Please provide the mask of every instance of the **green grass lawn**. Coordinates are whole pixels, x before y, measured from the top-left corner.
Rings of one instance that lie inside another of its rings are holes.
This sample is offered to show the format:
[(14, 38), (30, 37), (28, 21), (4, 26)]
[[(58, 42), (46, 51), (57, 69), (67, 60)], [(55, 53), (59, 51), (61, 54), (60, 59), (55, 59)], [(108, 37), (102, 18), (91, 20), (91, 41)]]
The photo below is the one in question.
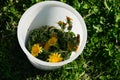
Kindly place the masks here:
[(26, 56), (20, 47), (17, 38), (17, 34), (16, 32), (18, 23), (20, 19), (20, 18), (25, 11), (27, 9), (34, 4), (44, 0), (1, 0), (0, 3), (0, 80), (120, 80), (120, 0), (59, 0), (70, 5), (74, 7), (83, 17), (87, 26), (88, 36), (87, 43), (85, 48), (81, 55), (75, 60), (72, 62), (58, 69), (51, 71), (45, 71), (39, 70), (32, 66), (28, 60)]

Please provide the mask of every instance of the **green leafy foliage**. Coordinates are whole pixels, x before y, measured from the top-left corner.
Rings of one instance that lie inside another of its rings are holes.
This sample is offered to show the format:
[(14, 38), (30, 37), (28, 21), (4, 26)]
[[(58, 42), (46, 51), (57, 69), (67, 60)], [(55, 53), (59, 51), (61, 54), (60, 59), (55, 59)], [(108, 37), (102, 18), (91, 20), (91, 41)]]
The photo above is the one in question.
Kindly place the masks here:
[(32, 66), (21, 49), (18, 43), (17, 38), (16, 31), (18, 23), (19, 20), (24, 11), (34, 4), (43, 0), (1, 0), (0, 3), (0, 55), (0, 72), (1, 80), (53, 80), (120, 80), (120, 4), (120, 0), (61, 0), (59, 1), (64, 2), (74, 7), (83, 17), (87, 26), (88, 36), (87, 43), (85, 48), (83, 52), (76, 60), (69, 64), (65, 65), (61, 68), (53, 71), (42, 71), (37, 69)]
[[(46, 61), (47, 61), (47, 60), (50, 55), (50, 54), (57, 53), (61, 55), (61, 58), (64, 59), (60, 61), (62, 61), (70, 58), (70, 56), (73, 51), (75, 52), (77, 50), (80, 40), (80, 36), (79, 34), (75, 35), (75, 33), (71, 31), (72, 29), (72, 19), (70, 17), (66, 17), (67, 21), (65, 22), (59, 21), (58, 24), (60, 28), (61, 29), (58, 29), (54, 26), (39, 26), (41, 27), (30, 31), (29, 34), (28, 39), (26, 41), (26, 46), (29, 51), (31, 54), (39, 59)], [(38, 52), (36, 52), (36, 46), (33, 50), (33, 48), (35, 44), (37, 44), (39, 45), (37, 46), (42, 48), (42, 51)], [(37, 56), (33, 54), (37, 54), (39, 56)], [(67, 28), (67, 31), (64, 30)], [(33, 52), (35, 49), (35, 53)], [(54, 55), (53, 58), (54, 60)], [(59, 57), (58, 58), (59, 60)]]

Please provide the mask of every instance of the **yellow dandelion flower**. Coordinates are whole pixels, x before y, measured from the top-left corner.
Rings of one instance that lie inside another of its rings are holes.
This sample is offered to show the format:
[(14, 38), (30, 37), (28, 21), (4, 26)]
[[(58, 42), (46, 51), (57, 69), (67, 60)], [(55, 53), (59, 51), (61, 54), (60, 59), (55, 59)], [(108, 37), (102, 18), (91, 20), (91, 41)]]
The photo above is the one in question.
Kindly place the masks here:
[(57, 38), (53, 36), (53, 37), (50, 38), (48, 42), (49, 45), (53, 45), (57, 42)]
[(39, 44), (34, 44), (32, 47), (31, 54), (32, 52), (32, 55), (36, 57), (37, 55), (38, 57), (38, 54), (42, 52), (42, 47), (39, 46)]
[(60, 56), (62, 55), (57, 53), (52, 53), (48, 56), (50, 57), (47, 59), (49, 62), (53, 62), (54, 63), (62, 61), (64, 59)]
[(45, 50), (49, 50), (50, 46), (47, 42), (44, 47)]
[(45, 50), (49, 50), (50, 46), (53, 46), (57, 41), (57, 37), (53, 36), (46, 42), (46, 43), (44, 47)]

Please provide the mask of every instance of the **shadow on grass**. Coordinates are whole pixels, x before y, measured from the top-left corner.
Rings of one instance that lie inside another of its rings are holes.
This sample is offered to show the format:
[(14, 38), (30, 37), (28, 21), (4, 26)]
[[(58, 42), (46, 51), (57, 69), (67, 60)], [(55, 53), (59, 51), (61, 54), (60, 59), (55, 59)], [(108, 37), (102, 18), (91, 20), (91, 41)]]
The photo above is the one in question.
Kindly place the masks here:
[(41, 76), (45, 74), (46, 73), (50, 73), (46, 71), (43, 71), (39, 70), (32, 66), (30, 62), (28, 60), (26, 56), (22, 50), (21, 49), (18, 42), (17, 37), (15, 32), (15, 34), (6, 36), (1, 39), (0, 46), (0, 73), (1, 79), (9, 80), (13, 79), (11, 80), (19, 80), (17, 79), (21, 80), (31, 77), (36, 77), (36, 75), (40, 75)]

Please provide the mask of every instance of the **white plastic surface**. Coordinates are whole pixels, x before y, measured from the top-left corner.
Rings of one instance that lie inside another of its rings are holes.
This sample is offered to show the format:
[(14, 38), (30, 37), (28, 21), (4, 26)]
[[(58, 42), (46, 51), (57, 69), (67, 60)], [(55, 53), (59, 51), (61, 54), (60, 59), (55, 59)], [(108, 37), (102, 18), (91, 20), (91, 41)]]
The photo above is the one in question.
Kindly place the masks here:
[[(18, 40), (21, 47), (24, 52), (27, 56), (31, 63), (36, 67), (40, 69), (49, 70), (55, 69), (60, 67), (61, 66), (70, 62), (77, 58), (82, 52), (85, 46), (87, 38), (87, 33), (86, 26), (82, 17), (81, 16), (75, 9), (68, 5), (64, 3), (56, 1), (43, 1), (45, 2), (41, 2), (34, 5), (27, 10), (22, 16), (19, 22), (17, 32)], [(30, 54), (31, 53), (27, 50), (25, 45), (26, 39), (30, 30), (37, 28), (43, 25), (56, 26), (58, 27), (56, 28), (59, 28), (57, 24), (57, 22), (61, 20), (62, 21), (63, 21), (67, 18), (65, 17), (68, 16), (72, 18), (73, 20), (73, 26), (72, 31), (76, 34), (80, 34), (80, 44), (78, 48), (77, 52), (75, 52), (71, 55), (69, 59), (58, 63), (52, 63), (46, 62), (36, 58)]]

